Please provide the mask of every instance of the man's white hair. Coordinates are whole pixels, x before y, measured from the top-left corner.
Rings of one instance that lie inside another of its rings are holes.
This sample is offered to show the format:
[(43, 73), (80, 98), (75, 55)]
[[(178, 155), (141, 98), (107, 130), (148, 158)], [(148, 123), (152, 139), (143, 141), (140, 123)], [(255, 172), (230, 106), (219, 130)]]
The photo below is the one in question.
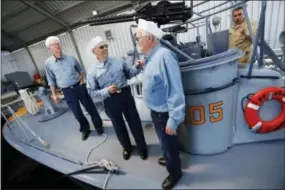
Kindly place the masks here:
[(60, 43), (60, 39), (56, 36), (51, 36), (47, 38), (45, 42), (46, 47), (49, 48), (49, 46), (51, 42), (51, 41), (55, 40), (59, 43)]

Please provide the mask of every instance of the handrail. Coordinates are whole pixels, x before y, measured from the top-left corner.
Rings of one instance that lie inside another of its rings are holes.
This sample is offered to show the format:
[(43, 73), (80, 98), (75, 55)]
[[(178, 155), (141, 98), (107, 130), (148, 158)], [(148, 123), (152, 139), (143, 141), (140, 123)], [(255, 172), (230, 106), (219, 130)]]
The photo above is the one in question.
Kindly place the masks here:
[(194, 61), (194, 59), (177, 48), (175, 47), (170, 43), (169, 43), (166, 41), (162, 39), (160, 39), (160, 43), (165, 46), (172, 50), (174, 52), (178, 54), (189, 61)]
[[(253, 65), (255, 61), (256, 51), (257, 53), (257, 47), (259, 43), (260, 38), (261, 38), (262, 31), (262, 27), (263, 19), (266, 17), (264, 17), (266, 5), (266, 0), (263, 0), (262, 2), (262, 6), (260, 14), (260, 19), (258, 25), (257, 33), (256, 35), (256, 39), (253, 45), (253, 51), (251, 56), (249, 68), (248, 73), (248, 77), (250, 77), (252, 75)], [(263, 45), (262, 43), (261, 45)], [(264, 41), (263, 42), (264, 44)]]
[(193, 4), (193, 8), (199, 6), (208, 2), (209, 1), (211, 0), (205, 0), (205, 1), (198, 3), (194, 5)]
[(183, 23), (179, 23), (178, 25), (166, 27), (162, 29), (169, 29), (174, 28), (181, 25), (182, 24), (184, 24), (192, 22), (203, 19), (207, 17), (209, 17), (213, 15), (217, 14), (230, 9), (237, 7), (247, 2), (248, 1), (250, 0), (245, 0), (236, 4), (220, 10), (216, 12), (212, 13), (209, 14), (199, 18), (191, 19), (187, 21), (186, 21)]
[[(206, 22), (206, 33), (208, 33), (208, 29), (211, 35), (212, 33), (212, 31), (209, 20), (209, 17), (207, 17), (205, 18)], [(204, 16), (199, 13), (193, 11), (193, 14), (197, 14), (195, 15), (202, 17)], [(192, 23), (191, 21), (190, 23)]]
[[(21, 98), (16, 100), (15, 100), (4, 105), (1, 105), (1, 108), (7, 107), (15, 103), (17, 103), (21, 101), (23, 101), (23, 99)], [(31, 94), (32, 97), (33, 95), (33, 97), (38, 95), (36, 94)]]
[[(32, 144), (30, 143), (29, 143), (31, 140), (27, 142), (28, 141), (21, 140), (23, 139), (17, 139), (21, 142), (29, 146), (39, 150), (41, 151), (49, 154), (62, 159), (70, 162), (75, 164), (82, 165), (84, 164), (82, 162), (78, 160), (73, 160), (75, 159), (62, 155), (61, 155), (57, 153), (52, 152), (48, 150)], [(3, 113), (1, 112), (2, 115), (7, 122), (11, 127), (12, 124), (11, 123)], [(12, 136), (16, 136), (13, 133), (13, 132), (9, 126), (8, 128)], [(25, 130), (21, 127), (23, 126), (19, 126), (20, 129), (22, 129), (27, 137), (28, 139), (28, 137)]]
[[(17, 139), (21, 142), (29, 146), (39, 150), (46, 153), (62, 159), (78, 165), (83, 165), (83, 163), (82, 162), (58, 153), (53, 152), (49, 150), (49, 143), (45, 141), (37, 135), (36, 134), (33, 130), (29, 128), (27, 124), (18, 117), (9, 105), (6, 105), (6, 106), (15, 119), (16, 123), (17, 123), (19, 128), (23, 131), (28, 140)], [(38, 146), (34, 145), (30, 143), (33, 139), (29, 139), (28, 134), (27, 136), (26, 130), (30, 131), (30, 132), (35, 138), (39, 140), (39, 142), (46, 148), (42, 148)], [(4, 118), (11, 127), (12, 125), (10, 121), (9, 121), (5, 115), (1, 112)], [(14, 135), (10, 127), (8, 127), (9, 130), (13, 136), (15, 136)], [(19, 123), (20, 120), (22, 124)]]
[[(262, 21), (262, 23), (260, 27), (261, 27), (261, 36), (260, 39), (261, 37), (260, 41), (262, 45), (265, 41), (264, 40), (264, 36), (265, 22), (265, 18), (266, 14), (265, 16), (266, 6), (266, 1), (264, 0), (262, 2), (262, 6), (264, 6), (264, 13), (262, 18), (260, 18)], [(260, 58), (258, 64), (259, 62), (259, 67), (263, 67), (262, 66), (264, 63), (264, 49), (263, 45), (261, 46), (260, 47)]]
[[(3, 112), (1, 112), (2, 115), (4, 119), (5, 119), (9, 126), (8, 128), (10, 131), (12, 135), (13, 133), (11, 129), (12, 124), (11, 123), (8, 118), (7, 118)], [(25, 130), (20, 126), (19, 128), (22, 130), (23, 130), (24, 133), (28, 140), (29, 138)], [(16, 122), (18, 125), (20, 124), (16, 121)]]
[[(246, 20), (248, 28), (250, 35), (250, 37), (253, 45), (254, 44), (257, 42), (255, 42), (256, 40), (252, 30), (251, 23), (250, 24), (248, 13), (246, 8), (246, 4), (243, 4), (243, 12), (245, 16), (245, 20)], [(257, 51), (256, 54), (256, 58), (259, 59), (259, 56)]]
[(219, 4), (219, 5), (214, 6), (208, 9), (204, 10), (198, 13), (201, 14), (205, 12), (209, 11), (216, 8), (226, 4), (230, 2), (229, 0), (228, 0), (224, 2)]
[(132, 61), (132, 65), (136, 64), (135, 63), (134, 64), (135, 60), (136, 55), (138, 60), (139, 59), (139, 55), (136, 48), (136, 41), (132, 32), (132, 28), (135, 28), (137, 25), (132, 24), (130, 27), (130, 33), (132, 41), (134, 48), (134, 52)]

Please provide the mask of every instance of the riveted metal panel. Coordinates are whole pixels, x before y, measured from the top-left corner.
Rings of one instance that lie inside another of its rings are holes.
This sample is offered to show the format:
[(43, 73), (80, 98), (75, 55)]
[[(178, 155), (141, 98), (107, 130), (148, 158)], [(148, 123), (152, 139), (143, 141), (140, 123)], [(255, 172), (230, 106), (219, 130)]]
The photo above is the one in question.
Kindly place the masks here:
[(47, 34), (51, 32), (54, 32), (55, 30), (59, 30), (63, 28), (62, 26), (55, 22), (49, 19), (46, 19), (46, 20), (40, 23), (33, 26), (34, 27), (28, 28), (29, 29), (23, 31), (18, 34), (18, 37), (25, 40), (26, 41), (32, 40)]
[[(12, 32), (16, 31), (20, 28), (30, 25), (38, 21), (45, 19), (45, 16), (38, 12), (30, 8), (26, 10), (21, 12), (15, 16), (8, 20), (8, 22), (3, 23), (2, 26), (7, 32)], [(35, 31), (35, 28), (34, 29)]]
[[(1, 17), (7, 16), (8, 15), (12, 12), (16, 11), (24, 7), (27, 7), (24, 4), (18, 1), (1, 1)], [(4, 7), (6, 8), (3, 8)]]

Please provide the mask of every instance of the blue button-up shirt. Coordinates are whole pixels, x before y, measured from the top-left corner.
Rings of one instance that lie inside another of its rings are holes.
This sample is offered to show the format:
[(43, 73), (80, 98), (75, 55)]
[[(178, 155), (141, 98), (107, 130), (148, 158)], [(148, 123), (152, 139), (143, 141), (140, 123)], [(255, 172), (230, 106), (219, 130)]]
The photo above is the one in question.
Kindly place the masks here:
[(148, 108), (157, 112), (169, 112), (169, 118), (167, 122), (167, 127), (171, 128), (176, 130), (179, 124), (183, 122), (185, 117), (185, 99), (180, 71), (177, 59), (174, 53), (158, 44), (152, 49), (152, 50), (146, 59), (146, 66), (144, 71), (143, 84), (143, 96), (146, 104)]
[(119, 88), (122, 88), (127, 86), (127, 80), (135, 76), (140, 73), (141, 69), (134, 66), (132, 67), (128, 66), (123, 59), (113, 57), (109, 57), (106, 61), (92, 64), (88, 69), (87, 76), (87, 88), (89, 93), (94, 100), (95, 102), (104, 100), (106, 98), (110, 97), (110, 95), (108, 91), (108, 87), (114, 84), (115, 85)]
[(59, 59), (52, 56), (45, 61), (45, 70), (47, 79), (49, 86), (53, 86), (57, 85), (60, 88), (65, 88), (75, 84), (80, 81), (80, 74), (81, 72), (85, 72), (78, 62), (73, 56), (63, 55), (61, 55), (63, 56)]

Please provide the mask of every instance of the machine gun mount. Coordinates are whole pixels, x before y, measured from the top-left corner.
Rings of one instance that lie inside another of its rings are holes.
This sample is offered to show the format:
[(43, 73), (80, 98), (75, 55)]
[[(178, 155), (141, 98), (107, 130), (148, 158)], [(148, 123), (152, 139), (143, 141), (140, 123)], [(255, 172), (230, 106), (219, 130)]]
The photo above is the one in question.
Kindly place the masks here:
[(99, 17), (100, 18), (90, 19), (86, 22), (86, 24), (90, 24), (92, 26), (106, 24), (125, 22), (132, 21), (136, 21), (138, 24), (138, 19), (142, 18), (143, 19), (147, 20), (152, 21), (158, 24), (158, 28), (162, 25), (171, 23), (176, 21), (180, 21), (184, 22), (191, 18), (193, 14), (192, 8), (193, 6), (193, 0), (191, 0), (191, 5), (190, 7), (186, 7), (185, 2), (178, 2), (172, 3), (168, 1), (164, 0), (158, 3), (154, 6), (149, 2), (145, 5), (136, 9), (135, 8), (135, 13), (127, 15)]

